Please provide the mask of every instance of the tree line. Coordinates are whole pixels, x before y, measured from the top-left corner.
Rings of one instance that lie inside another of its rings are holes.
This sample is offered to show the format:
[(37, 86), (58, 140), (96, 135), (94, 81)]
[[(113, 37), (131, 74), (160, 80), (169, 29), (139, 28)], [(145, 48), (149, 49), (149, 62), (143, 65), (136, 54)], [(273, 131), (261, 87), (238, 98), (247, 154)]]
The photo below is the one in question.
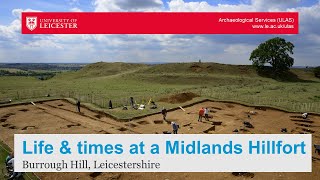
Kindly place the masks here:
[(21, 71), (11, 72), (7, 70), (0, 70), (0, 76), (29, 76), (36, 77), (41, 80), (46, 80), (51, 78), (55, 76), (57, 74), (54, 72), (43, 72), (27, 71)]

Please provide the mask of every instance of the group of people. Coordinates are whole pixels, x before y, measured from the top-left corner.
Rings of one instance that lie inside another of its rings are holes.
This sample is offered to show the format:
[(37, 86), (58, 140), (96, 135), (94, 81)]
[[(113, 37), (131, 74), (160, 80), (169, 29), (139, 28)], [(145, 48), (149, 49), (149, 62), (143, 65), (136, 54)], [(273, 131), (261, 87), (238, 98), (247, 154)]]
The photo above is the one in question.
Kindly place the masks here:
[[(172, 129), (173, 134), (178, 134), (179, 125), (175, 122), (172, 121), (171, 123)], [(167, 111), (165, 107), (163, 107), (161, 113), (163, 116), (163, 120), (166, 121), (167, 121), (166, 116), (167, 118)]]
[[(199, 111), (199, 113), (198, 122), (202, 122), (202, 119), (204, 116), (205, 120), (209, 121), (209, 110), (206, 106), (206, 108), (202, 107)], [(173, 131), (173, 134), (177, 134), (178, 133), (179, 125), (175, 122), (171, 122), (172, 127)], [(163, 120), (166, 121), (167, 119), (166, 120), (167, 115), (167, 111), (163, 106), (162, 112), (161, 110), (162, 117), (163, 115)]]
[[(209, 121), (209, 110), (206, 106), (206, 108), (202, 107), (199, 111), (199, 113), (198, 122), (202, 122), (202, 119), (204, 116), (205, 120)], [(176, 134), (177, 134), (179, 127), (179, 125), (174, 122), (171, 123), (173, 129), (173, 133)], [(163, 115), (163, 120), (166, 121), (167, 119), (166, 120), (167, 114), (167, 110), (164, 106), (161, 111), (162, 117)], [(80, 113), (80, 109), (81, 105), (80, 104), (80, 100), (78, 100), (77, 103), (76, 102), (78, 112)], [(151, 103), (153, 104), (151, 105), (156, 106), (154, 102)]]
[(202, 119), (204, 116), (205, 120), (209, 121), (209, 110), (206, 106), (206, 108), (202, 107), (199, 111), (198, 115), (199, 113), (198, 122), (202, 122)]

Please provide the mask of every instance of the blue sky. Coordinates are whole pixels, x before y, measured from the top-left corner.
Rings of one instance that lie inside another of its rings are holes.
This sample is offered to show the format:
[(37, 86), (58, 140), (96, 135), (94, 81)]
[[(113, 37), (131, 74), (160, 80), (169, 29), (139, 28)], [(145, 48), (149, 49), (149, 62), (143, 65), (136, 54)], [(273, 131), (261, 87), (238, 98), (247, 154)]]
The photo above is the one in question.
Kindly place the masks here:
[(320, 49), (320, 4), (319, 0), (208, 0), (204, 1), (190, 0), (58, 0), (2, 0), (0, 3), (0, 62), (82, 62), (89, 63), (99, 61), (148, 62), (156, 61), (163, 62), (194, 61), (198, 59), (205, 61), (234, 64), (249, 64), (248, 59), (252, 50), (263, 41), (276, 36), (277, 35), (21, 35), (21, 26), (20, 13), (23, 11), (46, 11), (54, 12), (59, 11), (63, 12), (76, 11), (102, 12), (115, 11), (167, 11), (171, 12), (182, 11), (263, 11), (297, 11), (300, 15), (300, 35), (282, 35), (282, 37), (294, 43), (296, 47), (294, 50), (295, 65), (306, 66), (304, 65), (314, 66), (319, 65)]

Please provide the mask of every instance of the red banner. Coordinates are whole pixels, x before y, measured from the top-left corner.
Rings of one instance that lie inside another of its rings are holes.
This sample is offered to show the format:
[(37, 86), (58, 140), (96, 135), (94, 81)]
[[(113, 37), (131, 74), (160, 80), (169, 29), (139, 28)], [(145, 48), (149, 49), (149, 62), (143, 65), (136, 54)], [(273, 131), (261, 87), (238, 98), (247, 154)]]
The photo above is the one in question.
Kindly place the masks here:
[(164, 12), (107, 12), (105, 13), (81, 12), (22, 12), (22, 34), (298, 34), (298, 12), (227, 12), (197, 12), (193, 13), (185, 12), (180, 13)]

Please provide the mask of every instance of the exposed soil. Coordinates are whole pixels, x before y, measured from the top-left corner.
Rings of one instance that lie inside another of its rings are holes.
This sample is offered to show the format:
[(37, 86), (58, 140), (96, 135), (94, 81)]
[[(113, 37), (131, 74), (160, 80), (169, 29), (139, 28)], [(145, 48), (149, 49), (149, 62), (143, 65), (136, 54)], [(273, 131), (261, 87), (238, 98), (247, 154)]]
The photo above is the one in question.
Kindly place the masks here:
[(140, 121), (136, 123), (139, 123), (137, 124), (146, 125), (150, 123), (146, 121)]
[(102, 116), (99, 114), (95, 115), (96, 118), (100, 119)]
[(212, 125), (217, 125), (215, 126), (220, 125), (223, 123), (221, 122), (214, 121), (213, 120)]
[(16, 126), (9, 126), (9, 129), (16, 129)]
[(157, 124), (163, 124), (165, 122), (162, 120), (155, 120), (154, 123)]
[(183, 127), (186, 127), (191, 125), (191, 123), (187, 123), (189, 124), (184, 124)]
[(253, 178), (254, 177), (254, 173), (242, 172), (233, 172), (232, 175), (236, 176), (240, 176), (249, 178)]
[(27, 109), (21, 109), (18, 111), (26, 112), (30, 110)]
[[(221, 108), (212, 106), (211, 108), (219, 110), (224, 110)], [(211, 111), (211, 110), (210, 109), (210, 111)]]
[(299, 122), (310, 123), (314, 123), (314, 121), (306, 120), (301, 120), (291, 119), (291, 121)]
[(90, 177), (95, 178), (101, 175), (103, 173), (99, 172), (93, 172), (95, 173), (91, 173), (90, 176)]
[(129, 123), (124, 125), (132, 128), (134, 128), (138, 126), (132, 123)]
[(81, 126), (81, 124), (77, 123), (75, 124), (70, 124), (66, 126), (69, 128), (77, 126)]
[(215, 131), (216, 127), (215, 129), (215, 126), (213, 126), (204, 131), (203, 132), (207, 134), (212, 131)]
[(27, 126), (21, 129), (22, 130), (33, 129), (37, 128), (34, 126)]
[[(210, 112), (210, 116), (214, 115), (214, 121), (208, 121), (198, 122), (198, 113), (186, 113), (180, 110), (169, 112), (167, 117), (169, 120), (162, 123), (158, 123), (162, 118), (162, 114), (153, 115), (129, 122), (119, 122), (104, 116), (99, 117), (99, 113), (93, 112), (85, 108), (81, 108), (82, 114), (77, 113), (75, 105), (70, 104), (64, 101), (59, 100), (40, 103), (35, 106), (31, 105), (20, 105), (3, 108), (0, 108), (0, 119), (7, 119), (0, 124), (0, 138), (12, 148), (14, 143), (14, 134), (122, 134), (142, 134), (166, 133), (170, 136), (172, 128), (169, 122), (173, 121), (180, 125), (179, 134), (197, 134), (201, 133), (216, 134), (232, 134), (235, 129), (239, 129), (239, 134), (245, 133), (266, 134), (280, 134), (282, 128), (288, 128), (288, 134), (293, 133), (300, 134), (312, 134), (312, 138), (313, 144), (320, 144), (320, 116), (311, 115), (307, 119), (301, 119), (301, 114), (295, 113), (288, 113), (272, 109), (258, 109), (230, 103), (206, 102), (185, 108), (186, 112), (197, 112), (202, 107), (209, 107), (210, 110), (215, 109), (215, 113)], [(320, 175), (320, 156), (313, 152), (312, 173), (306, 173), (229, 173), (193, 173), (189, 172), (173, 173), (35, 173), (43, 180), (55, 179), (116, 179), (147, 180), (151, 179), (156, 180), (163, 180), (168, 179), (172, 180), (233, 179), (256, 179), (260, 180), (275, 179), (288, 179), (292, 180), (309, 179), (319, 179)], [(257, 115), (251, 117), (250, 122), (254, 127), (254, 129), (244, 128), (243, 122), (248, 119), (246, 112), (256, 111)], [(235, 106), (231, 109), (227, 108), (227, 104)], [(22, 109), (28, 109), (28, 111), (19, 111)]]
[(100, 130), (99, 133), (104, 134), (112, 134), (104, 130)]
[(231, 104), (226, 104), (226, 107), (230, 108), (234, 108), (235, 106)]
[(224, 115), (234, 117), (236, 115), (232, 114), (226, 114)]
[(301, 115), (299, 116), (290, 116), (291, 118), (304, 119)]
[(127, 129), (123, 127), (122, 127), (117, 130), (121, 131), (127, 131)]

